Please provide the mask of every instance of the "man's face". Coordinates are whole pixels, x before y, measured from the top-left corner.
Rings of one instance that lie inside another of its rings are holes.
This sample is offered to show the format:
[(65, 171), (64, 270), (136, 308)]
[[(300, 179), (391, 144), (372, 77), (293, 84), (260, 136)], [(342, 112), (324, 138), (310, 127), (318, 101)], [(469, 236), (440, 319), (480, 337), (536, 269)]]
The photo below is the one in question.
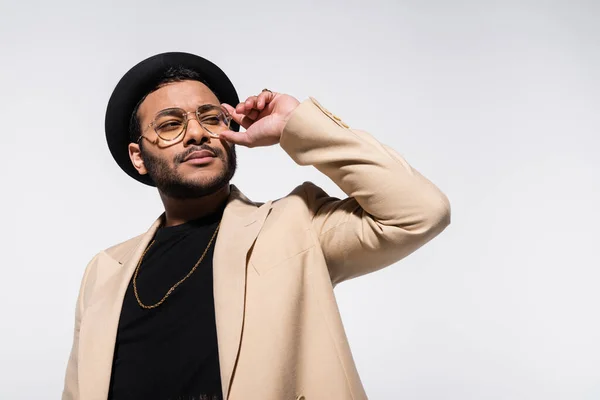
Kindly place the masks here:
[[(169, 197), (181, 199), (196, 198), (211, 194), (228, 185), (236, 170), (236, 157), (233, 145), (210, 136), (192, 116), (194, 111), (200, 106), (205, 104), (220, 105), (218, 99), (208, 87), (197, 81), (183, 81), (168, 84), (149, 94), (139, 107), (138, 117), (144, 138), (140, 139), (141, 146), (132, 143), (129, 147), (130, 157), (139, 173), (148, 173), (160, 191)], [(175, 140), (168, 142), (159, 138), (153, 128), (148, 126), (161, 110), (177, 107), (191, 113), (186, 132)], [(185, 160), (191, 153), (207, 149), (216, 156), (201, 160)]]

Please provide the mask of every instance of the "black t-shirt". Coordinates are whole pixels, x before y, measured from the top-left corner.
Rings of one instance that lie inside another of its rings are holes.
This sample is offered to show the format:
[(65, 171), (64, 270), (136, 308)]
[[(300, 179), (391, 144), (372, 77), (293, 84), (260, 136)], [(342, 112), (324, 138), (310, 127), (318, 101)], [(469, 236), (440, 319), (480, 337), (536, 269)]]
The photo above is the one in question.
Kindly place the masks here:
[[(213, 292), (213, 258), (215, 238), (204, 259), (190, 277), (184, 282), (157, 308), (148, 310), (141, 308), (135, 297), (132, 280), (125, 295), (118, 327), (109, 394), (109, 400), (155, 400), (222, 399)], [(159, 301), (175, 283), (182, 279), (194, 266), (206, 248), (222, 216), (222, 212), (176, 226), (159, 229), (155, 236), (155, 241), (145, 255), (136, 281), (139, 295), (143, 304), (150, 305)]]

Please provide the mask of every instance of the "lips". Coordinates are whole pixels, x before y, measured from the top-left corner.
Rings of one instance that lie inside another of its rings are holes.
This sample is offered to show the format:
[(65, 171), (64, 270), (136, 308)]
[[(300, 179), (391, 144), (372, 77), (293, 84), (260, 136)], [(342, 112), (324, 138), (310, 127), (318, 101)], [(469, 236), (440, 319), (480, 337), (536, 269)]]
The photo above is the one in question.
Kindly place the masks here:
[(183, 160), (184, 162), (189, 161), (195, 159), (214, 158), (215, 156), (216, 155), (212, 152), (207, 150), (203, 150), (199, 151), (195, 151), (190, 154)]

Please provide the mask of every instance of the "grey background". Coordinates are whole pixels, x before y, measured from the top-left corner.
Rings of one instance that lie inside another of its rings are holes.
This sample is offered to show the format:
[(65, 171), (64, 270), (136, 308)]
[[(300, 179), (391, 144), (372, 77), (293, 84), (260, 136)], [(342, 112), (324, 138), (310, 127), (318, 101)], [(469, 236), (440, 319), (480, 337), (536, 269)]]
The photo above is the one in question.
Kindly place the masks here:
[[(75, 301), (84, 266), (97, 251), (145, 231), (162, 209), (156, 192), (132, 181), (115, 166), (105, 145), (103, 125), (105, 105), (115, 83), (127, 69), (145, 57), (159, 52), (178, 50), (199, 53), (223, 67), (244, 98), (266, 87), (304, 99), (312, 95), (352, 126), (366, 130), (393, 147), (448, 195), (453, 205), (453, 224), (436, 240), (395, 266), (339, 286), (336, 291), (355, 359), (370, 399), (600, 399), (599, 291), (600, 162), (598, 157), (600, 118), (600, 6), (598, 1), (304, 1), (193, 1), (1, 2), (0, 11), (1, 207), (2, 211), (0, 299), (2, 322), (0, 333), (0, 399), (58, 399), (71, 342)], [(314, 169), (297, 167), (279, 147), (239, 150), (240, 168), (234, 182), (255, 201), (280, 197), (305, 180), (311, 180), (337, 196), (342, 192)]]

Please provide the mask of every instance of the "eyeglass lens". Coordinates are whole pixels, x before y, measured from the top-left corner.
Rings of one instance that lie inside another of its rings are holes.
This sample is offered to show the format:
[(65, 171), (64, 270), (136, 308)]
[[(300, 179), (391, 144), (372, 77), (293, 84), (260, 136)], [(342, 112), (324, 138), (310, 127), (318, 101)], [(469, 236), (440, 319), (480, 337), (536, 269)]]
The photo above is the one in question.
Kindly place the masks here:
[[(194, 118), (189, 114), (180, 108), (173, 108), (164, 110), (158, 114), (154, 120), (153, 125), (154, 129), (158, 136), (164, 140), (172, 140), (178, 137), (185, 129), (188, 118)], [(207, 132), (213, 136), (218, 136), (218, 133), (228, 128), (231, 120), (231, 118), (222, 108), (214, 106), (207, 106), (205, 105), (198, 108), (195, 114), (197, 119), (200, 124)]]

